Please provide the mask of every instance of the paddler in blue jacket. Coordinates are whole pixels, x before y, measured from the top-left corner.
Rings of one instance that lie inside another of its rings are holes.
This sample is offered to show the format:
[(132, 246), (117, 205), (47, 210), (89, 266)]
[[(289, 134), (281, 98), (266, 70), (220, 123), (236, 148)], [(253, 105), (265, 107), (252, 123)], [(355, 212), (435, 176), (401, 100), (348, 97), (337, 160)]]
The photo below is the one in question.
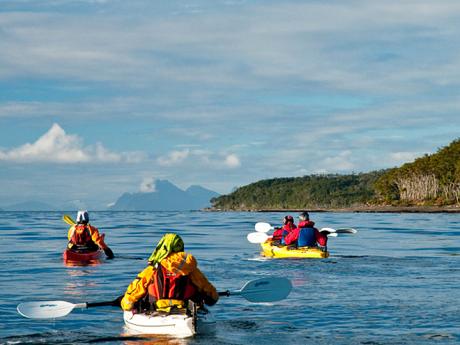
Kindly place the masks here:
[(190, 254), (184, 251), (184, 245), (183, 241), (179, 235), (170, 233), (163, 236), (148, 260), (149, 264), (132, 282), (128, 287), (121, 301), (122, 310), (135, 312), (149, 310), (156, 310), (168, 312), (173, 308), (182, 309), (186, 308), (188, 299), (200, 305), (204, 302), (206, 305), (213, 305), (218, 301), (219, 296), (215, 288), (198, 268), (196, 259)]
[(326, 232), (321, 232), (316, 228), (314, 227), (315, 223), (310, 220), (308, 212), (304, 211), (299, 216), (299, 222), (297, 228), (293, 230), (284, 238), (287, 245), (296, 245), (296, 247), (314, 247), (321, 246), (326, 247), (328, 238)]

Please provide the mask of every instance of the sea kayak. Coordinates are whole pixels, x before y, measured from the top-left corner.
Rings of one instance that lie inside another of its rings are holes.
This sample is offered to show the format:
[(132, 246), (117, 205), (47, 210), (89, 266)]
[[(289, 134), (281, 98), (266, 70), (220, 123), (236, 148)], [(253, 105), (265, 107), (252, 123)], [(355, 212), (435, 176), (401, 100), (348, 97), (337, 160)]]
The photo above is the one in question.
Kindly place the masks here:
[(85, 262), (89, 262), (94, 261), (101, 259), (102, 256), (104, 252), (100, 249), (95, 251), (75, 251), (70, 249), (66, 249), (63, 254), (63, 257), (65, 261)]
[(193, 336), (198, 333), (201, 334), (211, 332), (215, 326), (215, 321), (209, 311), (203, 311), (199, 310), (195, 313), (188, 313), (183, 310), (169, 313), (157, 312), (144, 313), (134, 314), (130, 311), (125, 311), (123, 316), (126, 330), (130, 334), (140, 334), (165, 335), (177, 338), (185, 338)]
[(329, 252), (318, 247), (304, 247), (294, 248), (287, 246), (280, 246), (272, 245), (271, 239), (265, 242), (261, 243), (262, 251), (262, 255), (267, 257), (282, 258), (325, 258), (329, 257)]

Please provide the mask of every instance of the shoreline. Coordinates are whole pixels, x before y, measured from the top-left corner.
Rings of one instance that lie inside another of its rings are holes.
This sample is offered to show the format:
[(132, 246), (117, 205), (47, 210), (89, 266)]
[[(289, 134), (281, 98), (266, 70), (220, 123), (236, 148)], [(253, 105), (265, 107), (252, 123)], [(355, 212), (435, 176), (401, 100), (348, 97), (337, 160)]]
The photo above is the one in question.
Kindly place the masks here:
[(453, 206), (365, 206), (359, 207), (337, 208), (316, 208), (294, 209), (250, 209), (242, 210), (207, 209), (204, 211), (215, 212), (286, 212), (299, 212), (306, 211), (314, 213), (317, 212), (327, 212), (360, 213), (460, 213), (460, 207), (458, 204)]

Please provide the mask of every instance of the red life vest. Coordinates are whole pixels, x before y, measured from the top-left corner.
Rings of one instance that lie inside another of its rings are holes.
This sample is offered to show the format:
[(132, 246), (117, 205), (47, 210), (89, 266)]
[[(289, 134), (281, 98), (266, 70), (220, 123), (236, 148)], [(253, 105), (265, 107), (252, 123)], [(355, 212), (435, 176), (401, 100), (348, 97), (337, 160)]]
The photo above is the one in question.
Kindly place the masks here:
[(94, 243), (92, 240), (91, 234), (89, 229), (87, 225), (83, 224), (76, 224), (75, 228), (71, 237), (70, 242), (78, 246), (87, 246)]
[(155, 300), (164, 299), (170, 299), (185, 300), (190, 299), (194, 294), (195, 296), (196, 289), (187, 275), (181, 275), (169, 271), (160, 264), (159, 264), (153, 275), (151, 284), (148, 287), (148, 292)]

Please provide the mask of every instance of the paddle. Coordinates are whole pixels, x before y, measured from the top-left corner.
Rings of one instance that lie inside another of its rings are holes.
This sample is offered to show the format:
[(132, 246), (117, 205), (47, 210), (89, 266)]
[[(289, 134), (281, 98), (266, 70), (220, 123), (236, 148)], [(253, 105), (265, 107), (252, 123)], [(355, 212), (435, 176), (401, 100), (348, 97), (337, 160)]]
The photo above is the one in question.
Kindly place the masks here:
[[(327, 227), (320, 230), (319, 229), (320, 232), (339, 233), (356, 234), (358, 230), (351, 228), (343, 228), (335, 229)], [(259, 222), (255, 224), (255, 230), (258, 232), (262, 233), (266, 233), (271, 230), (275, 228), (274, 227), (268, 223), (264, 222)]]
[[(291, 282), (287, 278), (277, 277), (266, 277), (248, 281), (240, 290), (219, 292), (219, 296), (241, 296), (251, 302), (272, 302), (282, 300), (288, 296), (292, 288)], [(69, 314), (73, 309), (78, 308), (86, 309), (87, 308), (103, 306), (115, 306), (120, 307), (120, 297), (112, 301), (98, 302), (91, 303), (85, 302), (76, 304), (64, 301), (47, 301), (25, 302), (18, 305), (17, 310), (19, 314), (27, 318), (38, 319), (46, 319), (63, 317)]]
[(328, 232), (330, 236), (333, 233), (340, 234), (338, 233), (349, 234), (356, 234), (357, 232), (357, 230), (352, 228), (342, 228), (336, 229), (325, 227), (327, 228), (322, 228), (318, 231), (323, 232)]
[[(103, 250), (108, 259), (112, 259), (114, 258), (114, 254), (112, 250), (108, 247), (107, 247), (104, 249)], [(70, 225), (74, 225), (77, 223), (68, 215), (64, 215), (63, 217), (63, 221)]]
[(259, 222), (255, 224), (255, 230), (258, 232), (265, 233), (271, 230), (275, 228), (268, 223), (264, 222)]
[(251, 302), (272, 302), (282, 300), (288, 296), (292, 288), (290, 280), (286, 278), (278, 277), (266, 277), (248, 281), (240, 290), (219, 292), (219, 296), (232, 296), (237, 295), (242, 297)]
[[(265, 233), (259, 232), (252, 232), (247, 235), (247, 240), (251, 243), (260, 244), (258, 243), (263, 243), (268, 240), (271, 236), (270, 236)], [(327, 233), (328, 238), (329, 237), (337, 237), (338, 235), (338, 233), (337, 232)]]
[(42, 319), (57, 318), (62, 317), (67, 315), (75, 308), (86, 308), (102, 306), (120, 306), (120, 300), (118, 297), (116, 300), (103, 302), (87, 303), (88, 302), (74, 304), (69, 302), (63, 301), (49, 301), (27, 302), (22, 303), (17, 306), (18, 313), (27, 318), (38, 319)]
[(63, 221), (70, 225), (74, 225), (77, 223), (68, 215), (64, 215), (63, 217)]

